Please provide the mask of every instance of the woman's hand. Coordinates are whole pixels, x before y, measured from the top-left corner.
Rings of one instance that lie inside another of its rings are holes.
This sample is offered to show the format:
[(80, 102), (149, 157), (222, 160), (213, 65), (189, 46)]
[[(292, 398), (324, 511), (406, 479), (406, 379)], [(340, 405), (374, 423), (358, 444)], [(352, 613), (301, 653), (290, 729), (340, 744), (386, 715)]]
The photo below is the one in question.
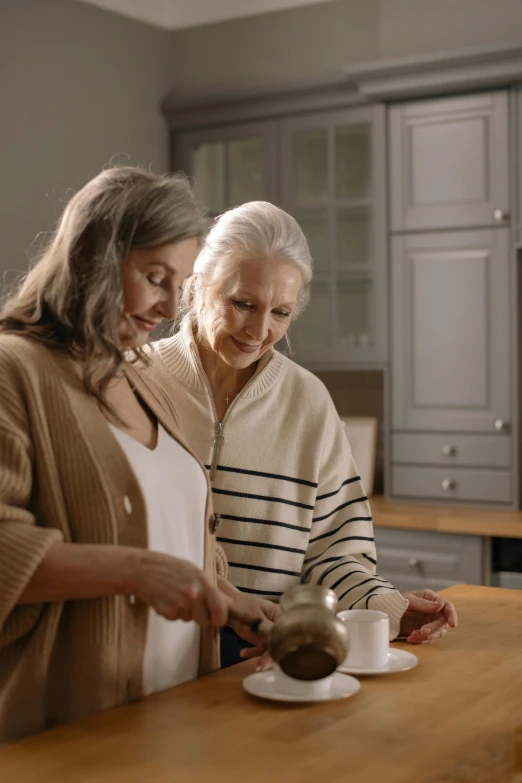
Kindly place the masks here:
[(456, 628), (458, 621), (457, 615), (454, 605), (431, 590), (422, 590), (402, 593), (402, 594), (409, 601), (409, 605), (401, 620), (399, 639), (404, 637), (409, 643), (418, 644), (442, 637), (446, 634), (448, 627)]
[(151, 607), (160, 615), (168, 620), (196, 621), (202, 627), (210, 625), (219, 627), (225, 624), (228, 616), (229, 604), (222, 592), (212, 584), (204, 572), (188, 561), (165, 554), (141, 549), (137, 566), (131, 575), (127, 592), (136, 596)]
[[(267, 630), (283, 612), (278, 604), (243, 593), (222, 577), (218, 576), (218, 585), (221, 591), (226, 595), (229, 605), (229, 617), (227, 623), (241, 638), (254, 646), (250, 648), (244, 648), (241, 652), (241, 657), (247, 659), (262, 656), (261, 662), (265, 667), (271, 663), (267, 651)], [(255, 621), (260, 621), (266, 627), (264, 632), (252, 630), (251, 626)]]
[[(249, 648), (243, 648), (240, 654), (242, 658), (250, 659), (266, 653), (268, 637), (267, 632), (282, 612), (279, 605), (264, 599), (260, 599), (240, 593), (240, 597), (230, 606), (233, 614), (228, 623), (240, 637), (254, 646)], [(260, 621), (264, 626), (264, 630), (252, 631), (251, 624), (256, 621)]]

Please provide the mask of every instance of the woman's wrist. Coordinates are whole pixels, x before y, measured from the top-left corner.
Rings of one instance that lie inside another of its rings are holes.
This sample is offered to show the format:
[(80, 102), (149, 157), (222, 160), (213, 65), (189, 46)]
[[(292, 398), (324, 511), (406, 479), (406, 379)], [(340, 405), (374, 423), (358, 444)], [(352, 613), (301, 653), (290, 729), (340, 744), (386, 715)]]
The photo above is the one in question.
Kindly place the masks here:
[(227, 580), (223, 577), (217, 574), (217, 585), (220, 591), (226, 595), (235, 598), (238, 594), (242, 595), (240, 591), (233, 585)]
[(135, 590), (138, 575), (145, 551), (137, 548), (110, 545), (58, 543), (51, 547), (35, 571), (18, 600), (18, 604), (38, 603), (67, 600), (75, 600), (98, 598), (120, 594), (132, 594)]

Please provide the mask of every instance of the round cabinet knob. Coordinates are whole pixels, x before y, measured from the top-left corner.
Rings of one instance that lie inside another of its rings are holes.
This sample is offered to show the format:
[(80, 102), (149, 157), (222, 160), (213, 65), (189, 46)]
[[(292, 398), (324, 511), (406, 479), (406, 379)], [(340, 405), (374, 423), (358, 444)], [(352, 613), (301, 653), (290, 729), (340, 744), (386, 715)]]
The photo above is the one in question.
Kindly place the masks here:
[(453, 480), (449, 479), (445, 479), (441, 482), (441, 486), (443, 490), (447, 491), (455, 488), (455, 483)]
[(408, 560), (408, 564), (409, 568), (414, 569), (419, 567), (420, 566), (420, 562), (417, 558), (413, 556)]
[(449, 445), (445, 445), (442, 450), (443, 455), (446, 456), (453, 456), (455, 455), (457, 451), (456, 447)]
[(508, 428), (508, 424), (501, 419), (497, 419), (494, 424), (494, 426), (495, 430), (499, 432), (506, 431)]
[(504, 210), (498, 208), (494, 210), (493, 215), (495, 221), (498, 222), (506, 222), (508, 221), (510, 217), (509, 213), (504, 211)]

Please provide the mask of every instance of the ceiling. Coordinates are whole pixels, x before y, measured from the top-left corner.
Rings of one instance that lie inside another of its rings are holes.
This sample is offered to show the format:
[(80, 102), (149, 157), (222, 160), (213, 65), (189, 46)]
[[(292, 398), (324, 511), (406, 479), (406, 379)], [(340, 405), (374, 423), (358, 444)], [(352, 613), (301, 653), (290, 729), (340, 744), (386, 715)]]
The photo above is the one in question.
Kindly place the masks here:
[(174, 30), (260, 14), (302, 6), (330, 2), (334, 0), (79, 0), (79, 1), (141, 21), (167, 29)]

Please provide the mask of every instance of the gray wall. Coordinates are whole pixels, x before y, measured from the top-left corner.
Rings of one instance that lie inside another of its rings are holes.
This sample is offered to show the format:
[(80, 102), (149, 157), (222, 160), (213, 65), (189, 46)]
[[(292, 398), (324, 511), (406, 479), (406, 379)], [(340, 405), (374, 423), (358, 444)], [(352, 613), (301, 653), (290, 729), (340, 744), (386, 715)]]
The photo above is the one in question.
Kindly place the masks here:
[(70, 189), (76, 189), (113, 158), (144, 164), (163, 172), (168, 166), (167, 130), (158, 105), (172, 90), (181, 102), (215, 101), (224, 96), (335, 78), (345, 63), (463, 47), (516, 42), (522, 40), (522, 0), (345, 0), (341, 0), (170, 33), (72, 0), (0, 0), (0, 138), (2, 185), (0, 212), (0, 271), (26, 268), (26, 252), (37, 233), (51, 228)]
[(323, 3), (173, 32), (173, 50), (176, 77), (172, 84), (173, 92), (180, 102), (187, 103), (218, 99), (230, 94), (267, 89), (337, 77), (344, 63), (362, 61), (377, 57), (379, 53), (379, 0), (338, 0), (330, 3)]
[(522, 0), (380, 0), (380, 53), (382, 57), (406, 56), (421, 53), (429, 53), (446, 50), (522, 43)]
[(172, 82), (172, 41), (169, 33), (71, 0), (0, 0), (0, 149), (1, 153), (0, 274), (10, 269), (26, 269), (26, 252), (38, 232), (49, 230), (60, 212), (69, 189), (76, 189), (117, 155), (119, 160), (148, 165), (160, 173), (168, 167), (168, 132), (159, 107)]
[(176, 66), (176, 77), (172, 84), (172, 93), (180, 103), (202, 102), (220, 97), (341, 76), (342, 65), (381, 58), (398, 57), (453, 49), (522, 43), (522, 0), (392, 0), (335, 0), (334, 2), (299, 8), (173, 32), (173, 50)]

